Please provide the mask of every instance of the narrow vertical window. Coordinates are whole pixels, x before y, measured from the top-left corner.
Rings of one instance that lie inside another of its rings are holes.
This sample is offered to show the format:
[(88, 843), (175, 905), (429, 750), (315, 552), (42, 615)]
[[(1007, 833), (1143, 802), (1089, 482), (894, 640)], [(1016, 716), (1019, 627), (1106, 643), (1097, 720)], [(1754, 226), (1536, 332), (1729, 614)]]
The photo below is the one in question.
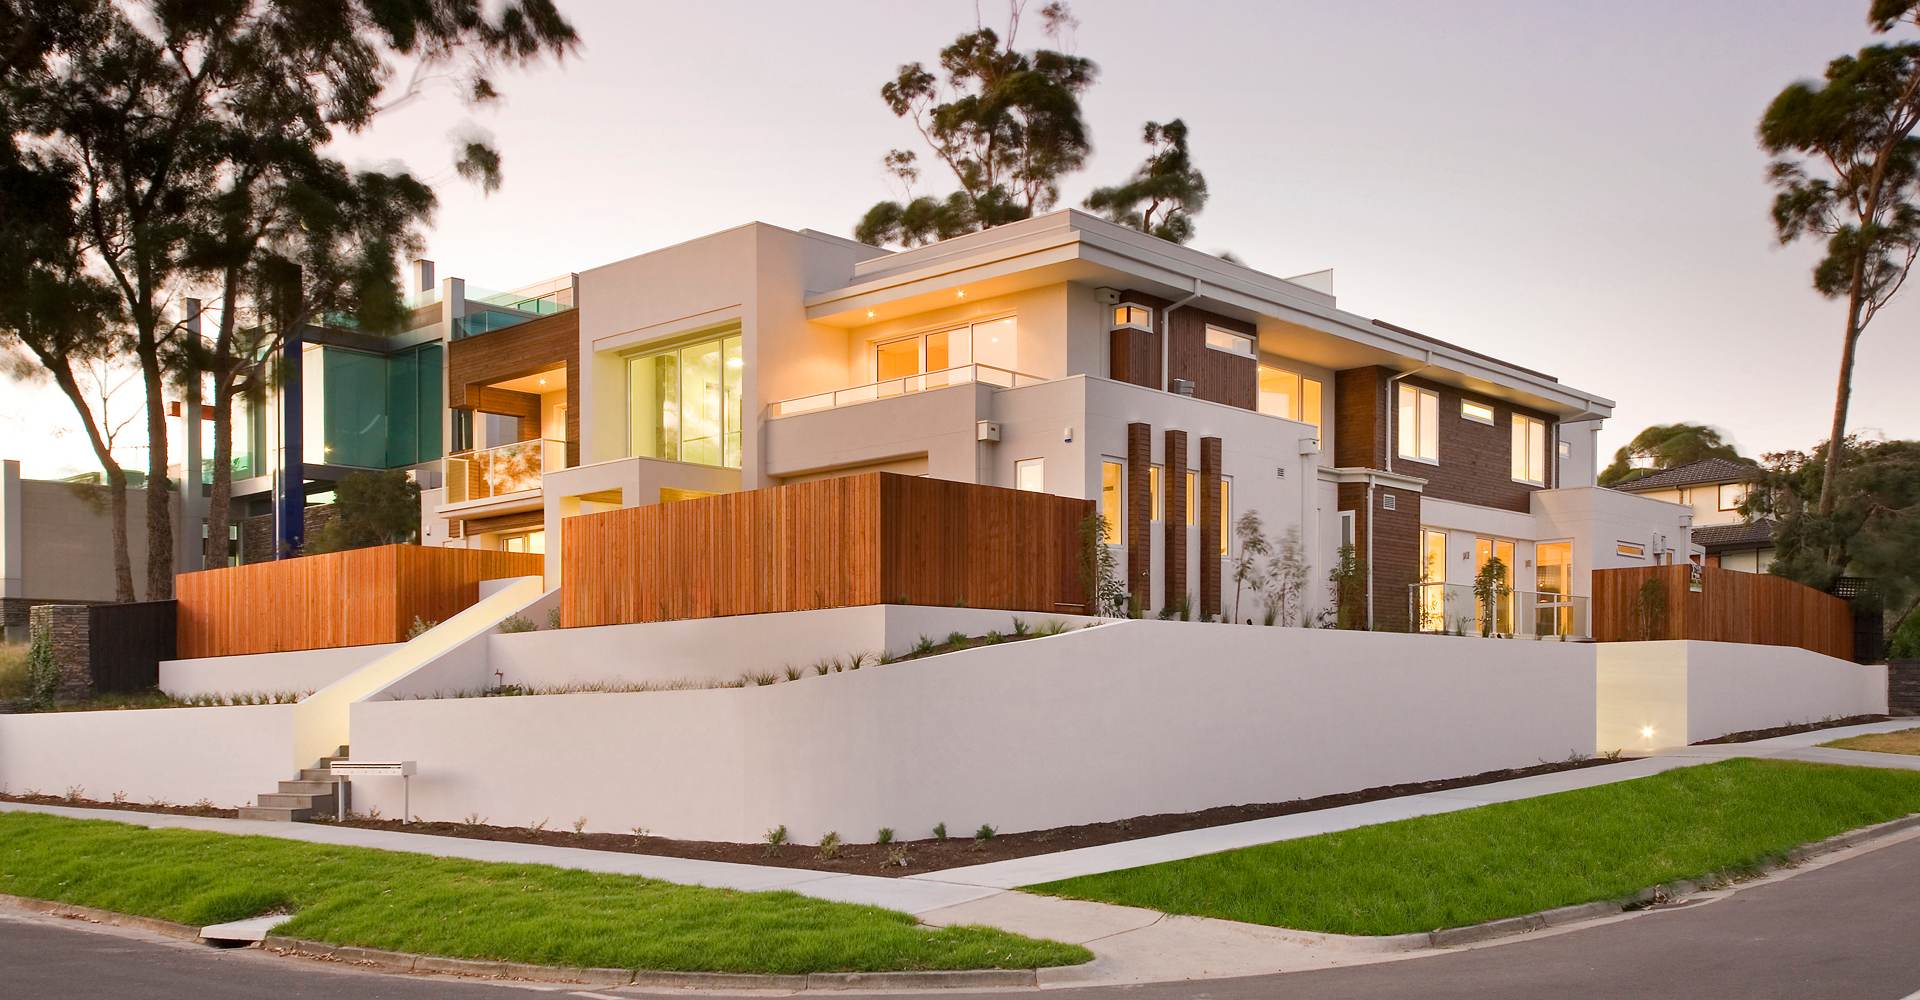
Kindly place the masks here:
[(1229, 545), (1231, 534), (1230, 481), (1224, 478), (1220, 481), (1220, 555), (1224, 557), (1229, 554)]
[(1185, 493), (1186, 497), (1186, 522), (1189, 527), (1197, 526), (1197, 473), (1189, 471), (1186, 475)]
[(1122, 540), (1122, 513), (1123, 467), (1120, 462), (1106, 461), (1102, 463), (1101, 513), (1106, 522), (1105, 543), (1110, 544), (1120, 544)]
[(1164, 521), (1163, 486), (1163, 467), (1159, 465), (1151, 465), (1149, 472), (1150, 510), (1150, 519), (1154, 522)]
[(1546, 424), (1541, 420), (1515, 413), (1512, 418), (1511, 436), (1512, 448), (1512, 477), (1515, 481), (1544, 486), (1546, 479)]
[(1401, 457), (1430, 462), (1438, 462), (1438, 394), (1434, 391), (1402, 383), (1398, 389), (1398, 453)]

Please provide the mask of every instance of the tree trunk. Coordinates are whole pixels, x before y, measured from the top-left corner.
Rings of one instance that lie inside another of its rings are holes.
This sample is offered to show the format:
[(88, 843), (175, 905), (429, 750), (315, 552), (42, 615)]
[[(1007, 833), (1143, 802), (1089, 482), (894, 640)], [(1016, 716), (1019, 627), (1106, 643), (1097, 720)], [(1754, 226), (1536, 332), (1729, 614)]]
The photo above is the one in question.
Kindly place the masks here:
[(207, 514), (207, 531), (203, 565), (208, 569), (228, 566), (230, 509), (232, 486), (232, 429), (231, 410), (234, 391), (229, 379), (222, 374), (216, 382), (215, 397), (213, 463)]
[(1829, 437), (1818, 508), (1821, 518), (1831, 517), (1837, 502), (1836, 488), (1838, 472), (1843, 459), (1846, 422), (1850, 402), (1851, 378), (1860, 331), (1859, 318), (1862, 307), (1861, 295), (1857, 292), (1850, 297), (1847, 328), (1845, 333), (1836, 389), (1834, 414)]
[(67, 397), (79, 416), (91, 448), (106, 474), (110, 493), (111, 535), (115, 577), (115, 600), (121, 604), (137, 600), (134, 588), (127, 530), (128, 507), (127, 482), (124, 471), (117, 462), (66, 360), (36, 352), (42, 364), (53, 374), (56, 384)]
[(160, 600), (172, 598), (175, 565), (168, 468), (169, 453), (165, 406), (165, 381), (157, 345), (152, 334), (144, 334), (138, 352), (146, 394), (146, 426), (148, 437), (148, 478), (146, 491), (147, 573), (146, 600)]

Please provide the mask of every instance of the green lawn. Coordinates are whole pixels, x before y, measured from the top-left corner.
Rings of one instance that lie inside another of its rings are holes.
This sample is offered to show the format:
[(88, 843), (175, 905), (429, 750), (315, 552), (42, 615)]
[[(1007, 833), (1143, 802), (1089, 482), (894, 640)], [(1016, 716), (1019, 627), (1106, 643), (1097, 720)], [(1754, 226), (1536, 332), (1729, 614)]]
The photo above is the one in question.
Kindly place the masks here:
[(1608, 785), (1034, 886), (1028, 891), (1313, 931), (1373, 935), (1430, 931), (1593, 901), (1622, 899), (1656, 884), (1760, 866), (1801, 844), (1920, 811), (1920, 772), (1737, 759)]
[(317, 941), (454, 957), (585, 967), (767, 973), (1015, 968), (1076, 964), (1092, 959), (1085, 949), (979, 927), (924, 929), (909, 915), (872, 907), (824, 901), (789, 893), (745, 893), (540, 866), (482, 863), (366, 849), (68, 819), (28, 813), (0, 813), (0, 892), (203, 925), (277, 911), (297, 914), (278, 933)]

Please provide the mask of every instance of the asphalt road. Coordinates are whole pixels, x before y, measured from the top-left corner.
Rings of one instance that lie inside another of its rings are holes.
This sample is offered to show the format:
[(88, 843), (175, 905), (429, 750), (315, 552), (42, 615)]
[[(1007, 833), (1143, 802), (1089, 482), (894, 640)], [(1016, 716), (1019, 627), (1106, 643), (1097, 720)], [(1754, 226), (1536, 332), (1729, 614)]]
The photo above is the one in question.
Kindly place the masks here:
[[(1391, 1000), (1395, 998), (1482, 1000), (1614, 1000), (1618, 998), (1692, 1000), (1908, 1000), (1920, 994), (1920, 837), (1708, 903), (1680, 907), (1571, 933), (1423, 959), (1292, 975), (1157, 986), (1047, 991), (1058, 1000)], [(243, 951), (221, 951), (105, 929), (9, 918), (0, 920), (0, 998), (233, 1000), (326, 998), (495, 1000), (528, 996), (528, 987), (378, 975)], [(574, 995), (603, 996), (627, 991), (581, 989)], [(1005, 1000), (1006, 992), (967, 1000)]]

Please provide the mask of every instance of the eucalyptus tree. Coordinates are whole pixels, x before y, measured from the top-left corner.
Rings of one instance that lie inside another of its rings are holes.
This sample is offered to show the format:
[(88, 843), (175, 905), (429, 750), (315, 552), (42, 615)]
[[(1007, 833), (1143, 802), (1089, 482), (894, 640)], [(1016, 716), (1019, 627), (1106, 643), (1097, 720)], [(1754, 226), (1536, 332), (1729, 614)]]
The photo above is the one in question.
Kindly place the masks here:
[(1205, 178), (1192, 161), (1188, 143), (1188, 130), (1183, 120), (1175, 118), (1163, 124), (1149, 120), (1143, 128), (1143, 138), (1150, 148), (1147, 159), (1128, 180), (1118, 185), (1094, 189), (1085, 202), (1085, 206), (1115, 222), (1176, 243), (1187, 243), (1194, 235), (1193, 215), (1203, 208), (1209, 195)]
[[(1902, 41), (1871, 45), (1829, 62), (1821, 80), (1795, 82), (1781, 91), (1767, 108), (1757, 130), (1761, 147), (1774, 158), (1768, 172), (1776, 192), (1772, 211), (1777, 237), (1783, 244), (1806, 238), (1824, 241), (1826, 251), (1813, 269), (1813, 287), (1823, 296), (1846, 301), (1834, 408), (1828, 442), (1844, 441), (1857, 348), (1862, 333), (1901, 288), (1920, 252), (1920, 140), (1912, 135), (1920, 120), (1920, 42)], [(1920, 0), (1872, 0), (1868, 22), (1880, 34), (1914, 23)], [(1817, 511), (1824, 517), (1833, 514), (1844, 447), (1824, 467)]]
[[(433, 81), (454, 80), (470, 101), (494, 99), (493, 70), (571, 52), (579, 39), (550, 0), (201, 0), (186, 4), (161, 0), (2, 0), (25, 43), (7, 49), (0, 117), (13, 144), (78, 184), (66, 208), (86, 239), (83, 270), (103, 276), (125, 318), (124, 348), (138, 359), (145, 386), (150, 488), (147, 492), (148, 597), (170, 595), (174, 545), (169, 493), (165, 398), (172, 360), (202, 361), (203, 345), (186, 342), (173, 302), (189, 282), (217, 272), (223, 304), (231, 288), (235, 301), (222, 314), (222, 325), (239, 321), (239, 295), (270, 270), (254, 257), (290, 213), (279, 197), (313, 189), (314, 178), (340, 177), (338, 165), (317, 165), (318, 152), (336, 133), (365, 130), (382, 111), (414, 99)], [(468, 139), (455, 146), (455, 168), (489, 190), (499, 184), (500, 154), (484, 141)], [(369, 179), (360, 191), (371, 198), (382, 185)], [(285, 228), (286, 239), (305, 240), (307, 231)], [(280, 251), (289, 260), (307, 251)], [(211, 238), (196, 226), (213, 224)]]

